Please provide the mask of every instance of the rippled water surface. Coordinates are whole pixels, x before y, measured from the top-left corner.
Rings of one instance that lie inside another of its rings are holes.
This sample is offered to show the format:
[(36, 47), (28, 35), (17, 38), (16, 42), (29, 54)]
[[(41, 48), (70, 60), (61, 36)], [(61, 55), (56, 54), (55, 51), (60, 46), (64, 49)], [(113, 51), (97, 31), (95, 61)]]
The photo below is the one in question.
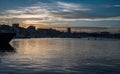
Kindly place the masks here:
[(120, 40), (112, 40), (108, 39), (96, 40), (90, 39), (92, 40), (82, 39), (70, 39), (51, 38), (43, 38), (39, 39), (16, 39), (12, 40), (10, 44), (14, 49), (8, 52), (4, 51), (5, 52), (0, 52), (0, 74), (120, 74)]

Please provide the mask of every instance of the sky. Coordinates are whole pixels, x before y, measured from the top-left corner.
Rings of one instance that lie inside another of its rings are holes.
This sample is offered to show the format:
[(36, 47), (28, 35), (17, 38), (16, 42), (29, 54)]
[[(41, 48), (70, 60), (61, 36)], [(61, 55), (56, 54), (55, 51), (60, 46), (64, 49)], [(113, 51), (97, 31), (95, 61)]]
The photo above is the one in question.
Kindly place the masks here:
[(0, 23), (14, 23), (18, 22), (24, 24), (36, 24), (36, 26), (42, 25), (49, 26), (53, 26), (51, 25), (58, 26), (64, 26), (81, 27), (120, 27), (120, 0), (0, 0)]

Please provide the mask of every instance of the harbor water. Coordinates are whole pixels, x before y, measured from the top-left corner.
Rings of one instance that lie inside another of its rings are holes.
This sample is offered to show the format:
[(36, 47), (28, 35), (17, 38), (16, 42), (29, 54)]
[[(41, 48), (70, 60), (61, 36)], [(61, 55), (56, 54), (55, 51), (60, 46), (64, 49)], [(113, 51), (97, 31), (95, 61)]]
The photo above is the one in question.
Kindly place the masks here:
[(87, 37), (86, 39), (62, 38), (41, 38), (35, 39), (37, 38), (34, 38), (30, 39), (13, 39), (10, 43), (11, 48), (13, 48), (13, 50), (9, 51), (0, 52), (0, 74), (120, 74), (120, 40), (106, 39), (96, 39), (98, 40), (90, 39), (88, 41)]

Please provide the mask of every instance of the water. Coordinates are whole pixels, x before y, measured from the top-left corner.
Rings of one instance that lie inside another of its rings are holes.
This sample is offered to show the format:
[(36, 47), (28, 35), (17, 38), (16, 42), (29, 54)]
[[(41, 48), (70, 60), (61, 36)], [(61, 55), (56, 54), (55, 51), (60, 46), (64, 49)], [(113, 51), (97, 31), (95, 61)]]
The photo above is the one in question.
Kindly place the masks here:
[(4, 51), (5, 52), (0, 52), (0, 74), (120, 74), (120, 40), (116, 40), (106, 39), (98, 40), (90, 39), (92, 40), (82, 39), (70, 39), (50, 38), (43, 38), (39, 39), (15, 39), (11, 41), (11, 45), (14, 49), (8, 52)]

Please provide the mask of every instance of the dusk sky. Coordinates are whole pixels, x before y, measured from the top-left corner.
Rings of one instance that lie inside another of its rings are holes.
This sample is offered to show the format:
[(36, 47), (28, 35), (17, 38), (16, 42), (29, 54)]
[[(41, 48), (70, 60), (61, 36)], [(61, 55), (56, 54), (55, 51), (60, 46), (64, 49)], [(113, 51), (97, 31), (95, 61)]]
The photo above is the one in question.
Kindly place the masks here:
[(40, 24), (44, 25), (48, 25), (48, 26), (52, 25), (63, 26), (68, 26), (87, 27), (85, 26), (90, 27), (120, 27), (120, 0), (0, 0), (0, 23), (8, 22), (19, 22), (27, 24), (35, 24), (40, 25)]

